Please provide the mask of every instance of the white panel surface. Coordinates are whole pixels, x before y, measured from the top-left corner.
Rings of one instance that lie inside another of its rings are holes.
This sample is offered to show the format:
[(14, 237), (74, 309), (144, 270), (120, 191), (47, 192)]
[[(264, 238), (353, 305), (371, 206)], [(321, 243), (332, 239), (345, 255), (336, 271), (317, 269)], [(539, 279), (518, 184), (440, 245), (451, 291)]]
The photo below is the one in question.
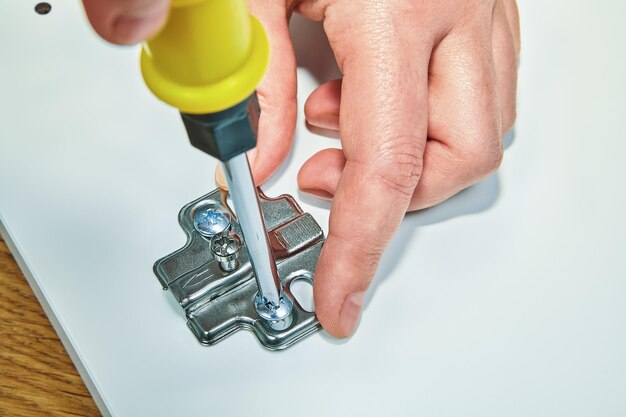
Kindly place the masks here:
[[(214, 162), (189, 145), (177, 113), (150, 96), (139, 75), (137, 49), (107, 45), (92, 33), (77, 1), (56, 0), (49, 16), (38, 16), (29, 1), (0, 0), (0, 218), (2, 230), (103, 412), (118, 417), (196, 415), (243, 416), (276, 415), (276, 407), (298, 416), (622, 416), (626, 415), (626, 147), (626, 56), (624, 52), (626, 4), (622, 1), (521, 1), (523, 52), (520, 70), (519, 113), (514, 140), (498, 173), (436, 208), (409, 215), (389, 247), (372, 288), (358, 333), (347, 343), (320, 333), (281, 353), (268, 353), (244, 331), (211, 348), (200, 346), (186, 326), (183, 314), (152, 274), (152, 262), (185, 243), (176, 220), (181, 206), (212, 189)], [(289, 192), (326, 228), (329, 205), (298, 194), (295, 177), (299, 167), (313, 152), (339, 143), (307, 132), (300, 112), (295, 147), (277, 176), (264, 188), (268, 196)], [(328, 72), (315, 67), (323, 57), (318, 46), (299, 52), (307, 68), (300, 68), (300, 104)], [(311, 39), (299, 35), (300, 44)]]

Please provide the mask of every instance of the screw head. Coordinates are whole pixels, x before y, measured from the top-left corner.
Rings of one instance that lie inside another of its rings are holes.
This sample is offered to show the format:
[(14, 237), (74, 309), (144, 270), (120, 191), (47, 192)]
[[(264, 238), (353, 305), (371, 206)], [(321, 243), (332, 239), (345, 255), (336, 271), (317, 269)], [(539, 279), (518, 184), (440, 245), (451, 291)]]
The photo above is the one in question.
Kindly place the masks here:
[(255, 298), (255, 308), (257, 313), (272, 329), (280, 331), (284, 330), (290, 327), (293, 321), (293, 302), (287, 297), (281, 294), (279, 306), (267, 301), (259, 292)]
[(194, 227), (202, 236), (211, 237), (215, 235), (220, 234), (229, 229), (231, 222), (231, 214), (223, 208), (215, 206), (207, 205), (194, 210), (193, 219)]
[(220, 262), (228, 262), (238, 258), (241, 242), (240, 238), (236, 234), (232, 233), (213, 236), (211, 240), (211, 250), (216, 260)]

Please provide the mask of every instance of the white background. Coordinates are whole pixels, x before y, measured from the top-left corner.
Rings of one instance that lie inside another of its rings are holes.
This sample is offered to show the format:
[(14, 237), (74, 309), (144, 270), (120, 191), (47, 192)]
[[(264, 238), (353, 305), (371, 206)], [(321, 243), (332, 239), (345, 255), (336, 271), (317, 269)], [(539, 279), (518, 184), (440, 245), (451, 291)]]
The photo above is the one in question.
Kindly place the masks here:
[[(321, 333), (282, 353), (270, 353), (259, 346), (250, 334), (240, 333), (211, 348), (200, 346), (187, 328), (181, 311), (152, 275), (152, 262), (184, 244), (184, 235), (176, 223), (179, 207), (212, 189), (214, 162), (189, 145), (177, 113), (152, 97), (140, 79), (137, 49), (108, 46), (90, 31), (77, 1), (55, 0), (49, 16), (35, 15), (32, 1), (0, 0), (0, 219), (25, 271), (103, 412), (120, 417), (194, 415), (247, 416), (276, 415), (277, 411), (300, 416), (334, 415), (351, 416), (626, 416), (626, 197), (624, 156), (626, 152), (626, 4), (622, 1), (521, 1), (523, 50), (520, 73), (518, 122), (498, 174), (434, 209), (408, 216), (388, 249), (368, 298), (361, 325), (351, 341), (339, 342)], [(298, 194), (295, 182), (298, 167), (313, 152), (339, 143), (307, 132), (300, 115), (294, 150), (276, 177), (264, 188), (268, 195), (291, 193), (326, 227), (329, 205)], [(334, 71), (323, 65), (329, 53), (314, 43), (320, 27), (297, 20), (301, 64), (299, 97), (301, 105), (318, 82), (328, 79)]]

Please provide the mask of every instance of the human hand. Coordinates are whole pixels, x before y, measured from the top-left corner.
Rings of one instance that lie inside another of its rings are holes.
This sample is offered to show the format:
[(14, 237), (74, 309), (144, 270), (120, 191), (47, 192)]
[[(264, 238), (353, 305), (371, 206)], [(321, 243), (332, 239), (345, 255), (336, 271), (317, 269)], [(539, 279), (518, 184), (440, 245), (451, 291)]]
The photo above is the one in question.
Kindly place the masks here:
[[(299, 187), (304, 191), (333, 200), (328, 236), (317, 266), (314, 292), (317, 315), (327, 332), (339, 337), (352, 335), (358, 321), (366, 290), (371, 282), (385, 248), (407, 211), (417, 210), (437, 204), (492, 173), (502, 161), (502, 134), (512, 127), (515, 117), (517, 62), (519, 50), (519, 18), (514, 0), (375, 0), (251, 0), (250, 8), (265, 25), (273, 51), (268, 72), (258, 90), (261, 113), (258, 142), (252, 165), (257, 183), (267, 179), (289, 151), (295, 123), (295, 61), (288, 29), (288, 21), (292, 9), (311, 19), (322, 21), (344, 79), (325, 83), (312, 93), (305, 106), (306, 119), (311, 125), (339, 131), (343, 150), (327, 149), (316, 154), (303, 165), (298, 176)], [(134, 43), (154, 33), (166, 18), (168, 0), (83, 0), (94, 29), (106, 39), (118, 43)]]
[[(288, 154), (293, 138), (296, 119), (296, 63), (288, 26), (291, 10), (284, 1), (252, 0), (249, 8), (263, 24), (270, 40), (271, 57), (267, 71), (256, 91), (261, 111), (258, 129), (257, 147), (248, 152), (250, 163), (256, 182), (260, 184), (267, 180)], [(131, 45), (145, 40), (155, 34), (166, 22), (171, 0), (82, 0), (88, 18), (95, 31), (104, 39), (114, 44)], [(220, 175), (217, 182), (225, 187), (224, 175)]]
[(327, 149), (316, 154), (303, 165), (298, 176), (299, 188), (333, 200), (328, 237), (316, 268), (315, 297), (318, 317), (327, 331), (336, 336), (350, 336), (357, 324), (365, 293), (372, 280), (383, 252), (406, 212), (433, 206), (482, 179), (498, 168), (502, 159), (502, 137), (513, 125), (515, 118), (518, 56), (520, 45), (518, 11), (514, 0), (447, 0), (443, 1), (407, 0), (330, 0), (300, 2), (295, 10), (312, 19), (321, 19), (344, 78), (321, 85), (307, 100), (305, 110), (307, 121), (314, 126), (339, 131), (343, 150)]

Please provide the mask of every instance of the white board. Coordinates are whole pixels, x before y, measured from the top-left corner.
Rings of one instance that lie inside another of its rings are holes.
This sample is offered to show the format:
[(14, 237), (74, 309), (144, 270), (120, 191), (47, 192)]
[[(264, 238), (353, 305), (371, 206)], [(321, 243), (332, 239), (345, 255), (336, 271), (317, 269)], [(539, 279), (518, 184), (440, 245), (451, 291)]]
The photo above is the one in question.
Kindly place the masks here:
[[(137, 49), (107, 45), (92, 33), (77, 1), (55, 0), (49, 16), (36, 15), (30, 2), (0, 0), (0, 217), (5, 237), (103, 413), (119, 417), (193, 415), (250, 416), (276, 415), (276, 406), (293, 415), (391, 416), (410, 415), (451, 416), (623, 416), (626, 412), (626, 186), (626, 61), (624, 50), (626, 5), (622, 1), (585, 2), (521, 2), (523, 53), (520, 71), (519, 114), (513, 142), (498, 173), (439, 207), (408, 216), (387, 252), (370, 293), (358, 333), (346, 343), (319, 333), (284, 352), (269, 353), (244, 331), (209, 349), (199, 345), (185, 324), (183, 313), (151, 274), (153, 261), (181, 246), (185, 240), (175, 218), (181, 206), (212, 189), (214, 162), (189, 145), (177, 113), (149, 95), (139, 74)], [(301, 109), (294, 150), (278, 173), (264, 189), (269, 196), (289, 192), (326, 228), (329, 205), (298, 195), (295, 178), (299, 165), (316, 150), (339, 145), (334, 140), (316, 137), (305, 129)], [(299, 69), (300, 105), (326, 72), (311, 67)], [(306, 65), (319, 61), (317, 48), (300, 51)]]

